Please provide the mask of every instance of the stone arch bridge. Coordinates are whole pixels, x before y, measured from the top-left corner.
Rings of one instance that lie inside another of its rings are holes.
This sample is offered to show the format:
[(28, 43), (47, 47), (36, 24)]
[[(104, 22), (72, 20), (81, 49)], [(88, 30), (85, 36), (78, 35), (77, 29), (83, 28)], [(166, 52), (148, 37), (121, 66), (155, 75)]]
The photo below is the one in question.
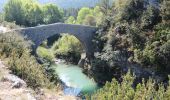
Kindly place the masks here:
[(23, 28), (19, 29), (17, 29), (13, 30), (22, 34), (26, 39), (27, 40), (31, 40), (33, 44), (32, 43), (33, 52), (35, 53), (37, 52), (35, 52), (38, 46), (44, 41), (48, 38), (53, 36), (57, 34), (66, 33), (71, 34), (69, 35), (74, 35), (82, 44), (85, 50), (87, 56), (92, 56), (94, 51), (93, 49), (94, 49), (93, 45), (92, 40), (97, 30), (97, 28), (96, 27), (81, 25), (66, 24), (62, 23), (54, 23), (56, 24), (42, 25), (34, 27)]

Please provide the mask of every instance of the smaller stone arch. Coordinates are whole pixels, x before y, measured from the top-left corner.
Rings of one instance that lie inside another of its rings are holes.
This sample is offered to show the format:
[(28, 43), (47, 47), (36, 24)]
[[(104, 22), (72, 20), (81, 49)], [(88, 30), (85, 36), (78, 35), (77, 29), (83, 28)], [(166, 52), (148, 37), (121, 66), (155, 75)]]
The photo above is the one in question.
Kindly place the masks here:
[(58, 34), (63, 33), (67, 33), (76, 37), (82, 44), (85, 50), (87, 56), (93, 56), (94, 49), (93, 45), (92, 40), (97, 30), (97, 28), (95, 27), (83, 25), (68, 24), (60, 23), (53, 23), (55, 24), (43, 25), (32, 27), (17, 29), (13, 30), (16, 31), (20, 33), (28, 40), (31, 40), (33, 43), (32, 48), (34, 53), (37, 53), (35, 52), (37, 48), (43, 41), (52, 36)]

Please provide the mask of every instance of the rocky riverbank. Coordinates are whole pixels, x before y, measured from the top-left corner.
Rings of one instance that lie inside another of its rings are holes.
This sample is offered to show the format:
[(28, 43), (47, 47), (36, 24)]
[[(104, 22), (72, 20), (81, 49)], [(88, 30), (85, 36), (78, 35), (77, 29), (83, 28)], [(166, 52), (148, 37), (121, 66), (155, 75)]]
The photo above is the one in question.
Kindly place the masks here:
[(73, 96), (68, 96), (64, 95), (62, 91), (61, 91), (56, 92), (51, 90), (46, 89), (42, 89), (34, 90), (28, 87), (27, 86), (26, 82), (21, 79), (15, 75), (11, 74), (11, 72), (8, 68), (8, 67), (5, 66), (1, 60), (0, 61), (0, 91), (1, 89), (0, 94), (0, 100), (75, 100), (79, 99)]

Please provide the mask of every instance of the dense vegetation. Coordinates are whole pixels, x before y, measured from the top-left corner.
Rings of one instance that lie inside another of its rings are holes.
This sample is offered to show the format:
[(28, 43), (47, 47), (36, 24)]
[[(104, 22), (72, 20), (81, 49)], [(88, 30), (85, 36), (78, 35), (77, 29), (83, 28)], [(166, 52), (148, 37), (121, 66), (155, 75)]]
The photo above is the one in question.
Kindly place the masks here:
[[(49, 39), (48, 40), (46, 45), (44, 46), (45, 47), (49, 46), (50, 48), (50, 53), (51, 52), (53, 52), (53, 54), (48, 54), (49, 50), (46, 49), (41, 47), (41, 48), (38, 49), (38, 51), (43, 58), (51, 59), (55, 57), (62, 58), (63, 58), (70, 62), (77, 64), (80, 58), (82, 51), (83, 50), (82, 45), (79, 40), (75, 37), (70, 35), (64, 35), (66, 34), (59, 36), (58, 35), (54, 36)], [(65, 16), (66, 20), (65, 19), (65, 23), (72, 24), (79, 24), (86, 25), (97, 26), (101, 24), (102, 17), (104, 17), (101, 11), (99, 6), (94, 7), (96, 8), (90, 8), (84, 7), (82, 8), (78, 11), (74, 9), (73, 12), (73, 13), (77, 13), (77, 16)], [(67, 10), (67, 13), (69, 13), (73, 11)], [(48, 44), (50, 44), (50, 46), (49, 45)]]
[(45, 59), (50, 62), (54, 60), (54, 58), (57, 58), (66, 60), (66, 61), (71, 63), (78, 64), (79, 59), (80, 61), (81, 53), (83, 53), (83, 46), (80, 42), (75, 36), (67, 34), (63, 34), (57, 38), (59, 39), (53, 43), (51, 47), (47, 48), (45, 47), (47, 47), (47, 43), (44, 42), (37, 50), (38, 55), (44, 59)]
[[(119, 100), (123, 99), (128, 100), (161, 100), (163, 99), (168, 100), (170, 97), (169, 93), (170, 89), (168, 79), (170, 72), (170, 1), (166, 0), (162, 0), (153, 2), (149, 0), (115, 0), (112, 5), (109, 0), (102, 0), (99, 6), (92, 8), (84, 7), (80, 9), (74, 9), (68, 10), (63, 13), (58, 7), (52, 4), (43, 5), (31, 0), (9, 0), (4, 9), (4, 18), (6, 21), (15, 22), (19, 25), (30, 26), (53, 23), (63, 21), (70, 24), (81, 24), (85, 25), (98, 26), (99, 28), (94, 40), (96, 47), (94, 58), (89, 61), (91, 66), (88, 66), (87, 74), (96, 81), (99, 85), (104, 86), (93, 94), (86, 97), (93, 100)], [(16, 74), (26, 80), (29, 85), (33, 87), (43, 86), (49, 83), (44, 68), (36, 62), (35, 58), (30, 55), (30, 51), (21, 37), (16, 34), (10, 33), (12, 34), (0, 34), (0, 40), (1, 46), (0, 53), (1, 57), (6, 58), (10, 69)], [(79, 40), (72, 36), (64, 34), (60, 37), (51, 38), (45, 43), (41, 45), (38, 50), (42, 58), (48, 59), (50, 61), (56, 57), (70, 59), (77, 62), (80, 58), (80, 55), (83, 51), (82, 45)], [(129, 73), (125, 75), (129, 70), (136, 75), (133, 76)], [(58, 42), (54, 40), (58, 38)], [(36, 66), (36, 70), (32, 69)], [(51, 42), (49, 47), (48, 42)], [(48, 46), (48, 49), (44, 48)]]
[[(66, 0), (68, 1), (62, 0), (50, 0), (50, 3), (56, 4), (58, 6), (63, 9), (76, 8), (76, 9), (79, 8), (86, 6), (87, 7), (93, 7), (99, 2), (101, 1), (99, 0)], [(49, 3), (49, 0), (36, 0), (39, 2), (43, 4), (45, 4)], [(7, 1), (8, 0), (1, 0), (0, 3), (0, 5), (4, 5)], [(1, 6), (0, 9), (1, 12), (2, 10), (3, 6)]]
[(63, 21), (63, 14), (62, 12), (56, 5), (52, 4), (41, 5), (33, 0), (9, 0), (5, 6), (4, 9), (4, 19), (9, 22), (14, 22), (18, 25), (31, 26), (35, 26), (41, 24), (48, 24), (52, 23), (61, 22)]
[(29, 46), (29, 44), (23, 40), (23, 37), (16, 33), (0, 33), (0, 58), (6, 61), (8, 63), (6, 63), (10, 70), (11, 68), (12, 72), (20, 77), (25, 80), (28, 85), (29, 86), (34, 88), (41, 87), (49, 87), (51, 83), (50, 82), (45, 73), (45, 70), (42, 65), (38, 64), (35, 58), (36, 57), (31, 56)]
[(64, 57), (65, 59), (69, 58), (68, 61), (73, 62), (75, 62), (77, 64), (80, 59), (80, 56), (83, 51), (83, 49), (82, 45), (78, 39), (74, 36), (66, 34), (63, 34), (61, 38), (53, 44), (52, 48), (51, 48), (54, 54), (57, 58), (62, 58)]
[[(123, 99), (130, 100), (135, 100), (140, 98), (142, 100), (150, 99), (155, 100), (169, 100), (169, 86), (164, 91), (164, 85), (168, 83), (168, 79), (170, 64), (170, 42), (169, 38), (170, 32), (170, 2), (167, 0), (158, 1), (157, 4), (150, 3), (144, 0), (116, 0), (111, 8), (103, 10), (108, 12), (107, 13), (102, 23), (102, 27), (97, 36), (95, 41), (98, 53), (95, 54), (95, 58), (93, 61), (90, 73), (99, 84), (105, 84), (106, 81), (110, 81), (102, 89), (97, 91), (94, 95), (91, 96), (92, 99), (112, 100), (116, 99), (117, 100)], [(121, 77), (123, 73), (127, 72), (127, 69), (131, 69), (131, 70), (136, 76), (135, 78), (131, 78), (126, 76), (122, 79)], [(154, 79), (155, 83), (150, 80), (147, 81), (148, 77), (152, 77)], [(138, 84), (137, 83), (142, 81), (142, 78), (145, 78), (145, 82)], [(156, 84), (165, 84), (163, 85), (158, 85), (156, 89)], [(133, 83), (136, 87), (132, 88)], [(111, 82), (113, 77), (116, 78)]]
[(149, 79), (146, 83), (143, 79), (142, 83), (138, 84), (135, 89), (131, 86), (133, 86), (133, 82), (135, 78), (134, 76), (133, 76), (129, 73), (126, 74), (128, 75), (122, 76), (123, 80), (120, 84), (116, 79), (113, 78), (112, 82), (106, 82), (105, 86), (101, 89), (97, 90), (97, 91), (92, 97), (88, 96), (87, 95), (87, 100), (169, 100), (170, 98), (170, 89), (169, 85), (165, 91), (165, 89), (163, 85), (161, 84), (158, 86), (156, 87), (160, 89), (156, 89), (155, 86), (155, 82), (151, 79)]
[(100, 10), (100, 8), (101, 7), (97, 6), (94, 8), (90, 8), (84, 7), (79, 10), (77, 14), (77, 17), (72, 16), (68, 17), (68, 20), (67, 18), (66, 23), (73, 24), (81, 24), (85, 25), (98, 26), (101, 22), (103, 15)]

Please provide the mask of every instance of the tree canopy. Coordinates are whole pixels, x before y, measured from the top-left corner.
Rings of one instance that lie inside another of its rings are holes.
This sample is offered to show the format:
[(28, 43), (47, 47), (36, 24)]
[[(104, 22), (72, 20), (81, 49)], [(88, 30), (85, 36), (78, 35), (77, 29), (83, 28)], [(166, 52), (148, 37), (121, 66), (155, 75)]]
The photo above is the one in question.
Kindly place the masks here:
[(68, 17), (68, 20), (67, 18), (66, 23), (78, 24), (89, 25), (93, 26), (97, 26), (101, 24), (102, 16), (103, 18), (103, 13), (101, 11), (99, 6), (94, 7), (96, 8), (89, 8), (85, 7), (81, 8), (78, 12), (77, 17), (72, 16)]
[(30, 26), (35, 26), (41, 24), (47, 24), (59, 22), (63, 21), (63, 14), (61, 10), (55, 5), (54, 4), (50, 4), (42, 5), (37, 2), (33, 0), (9, 0), (5, 6), (4, 9), (4, 17), (6, 21), (13, 22), (17, 22), (15, 23), (19, 25)]

